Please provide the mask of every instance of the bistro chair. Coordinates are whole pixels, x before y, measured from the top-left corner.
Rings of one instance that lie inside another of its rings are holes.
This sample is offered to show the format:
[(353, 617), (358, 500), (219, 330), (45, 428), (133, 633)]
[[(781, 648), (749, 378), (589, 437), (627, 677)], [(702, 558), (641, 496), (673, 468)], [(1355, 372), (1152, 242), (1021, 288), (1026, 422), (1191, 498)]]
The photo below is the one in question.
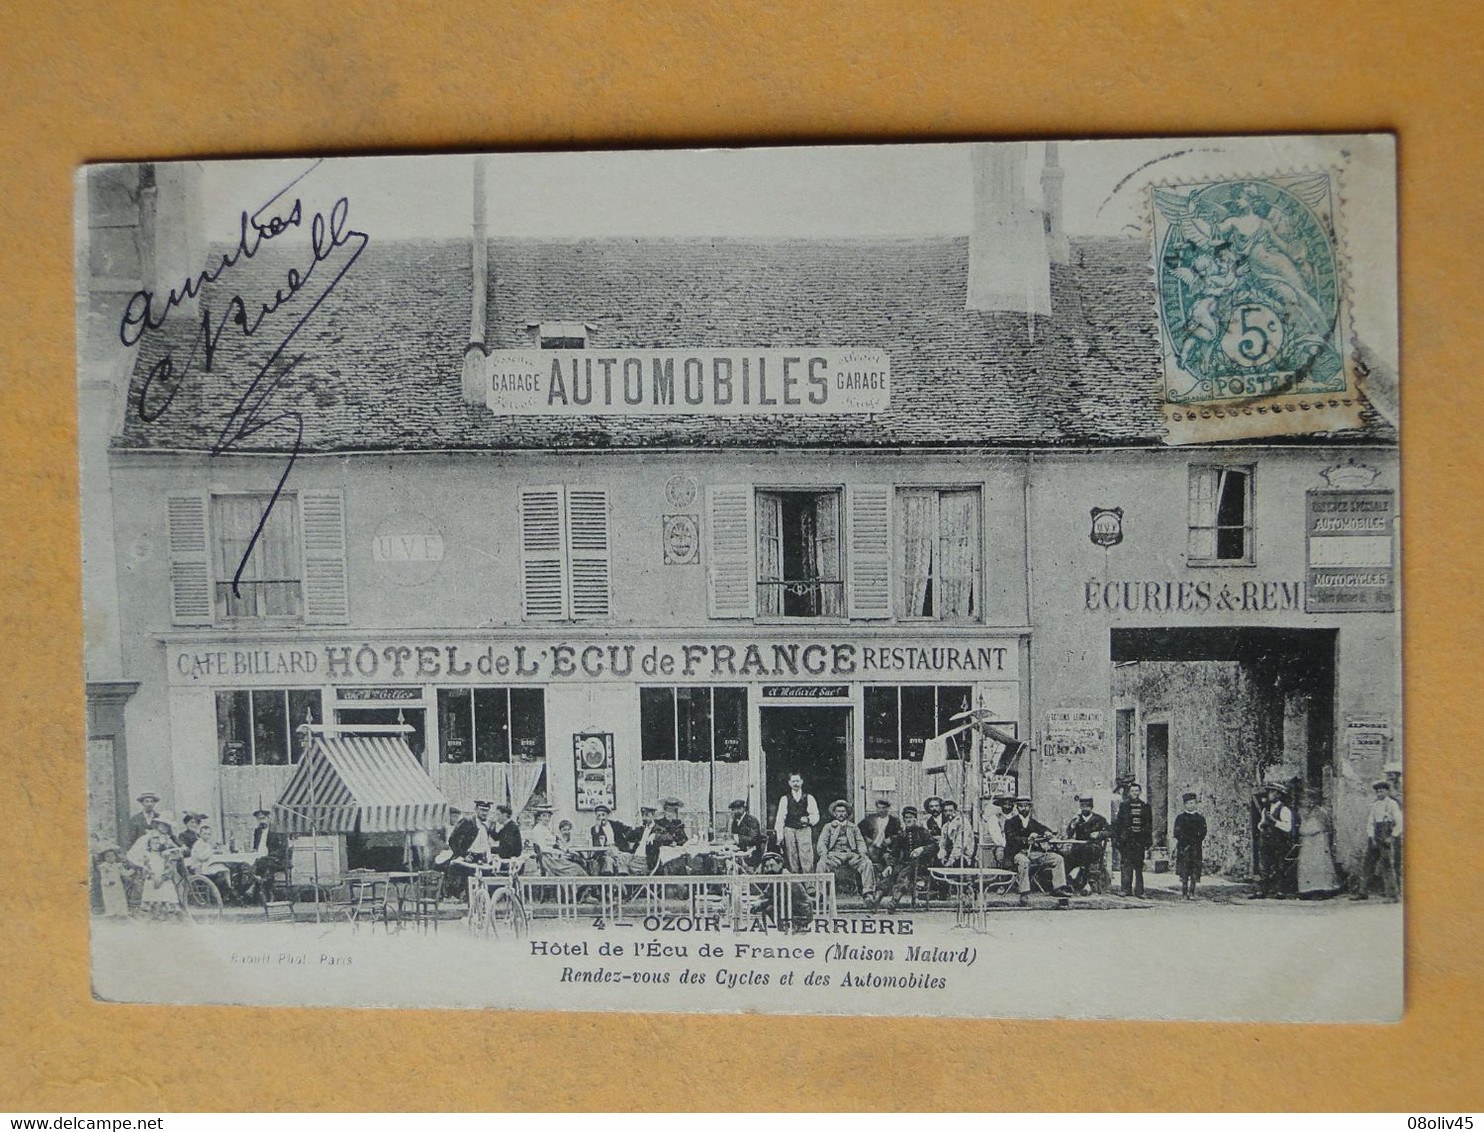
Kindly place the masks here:
[(442, 890), (444, 882), (443, 874), (436, 871), (425, 871), (417, 874), (412, 886), (408, 908), (412, 923), (425, 931), (430, 923), (436, 933), (438, 925)]
[(259, 894), (266, 920), (270, 922), (281, 921), (292, 921), (295, 917), (295, 909), (292, 890), (286, 868), (278, 868), (265, 871), (258, 879)]

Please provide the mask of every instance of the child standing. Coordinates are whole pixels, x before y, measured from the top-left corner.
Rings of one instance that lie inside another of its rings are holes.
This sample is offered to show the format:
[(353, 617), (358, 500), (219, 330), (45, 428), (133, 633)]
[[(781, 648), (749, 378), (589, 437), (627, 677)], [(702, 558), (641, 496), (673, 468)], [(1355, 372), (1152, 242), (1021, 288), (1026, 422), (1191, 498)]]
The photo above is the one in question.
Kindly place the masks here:
[(1197, 812), (1197, 793), (1187, 791), (1183, 796), (1183, 811), (1176, 816), (1173, 827), (1173, 834), (1176, 844), (1176, 872), (1181, 879), (1182, 899), (1194, 899), (1203, 866), (1203, 843), (1207, 835), (1207, 822), (1203, 815)]
[(153, 830), (147, 837), (143, 855), (144, 882), (140, 908), (154, 920), (179, 916), (183, 911), (176, 883), (180, 850), (164, 834)]
[(128, 903), (124, 878), (126, 866), (121, 859), (119, 849), (115, 846), (107, 846), (100, 853), (97, 866), (104, 916), (111, 919), (126, 919), (128, 915)]

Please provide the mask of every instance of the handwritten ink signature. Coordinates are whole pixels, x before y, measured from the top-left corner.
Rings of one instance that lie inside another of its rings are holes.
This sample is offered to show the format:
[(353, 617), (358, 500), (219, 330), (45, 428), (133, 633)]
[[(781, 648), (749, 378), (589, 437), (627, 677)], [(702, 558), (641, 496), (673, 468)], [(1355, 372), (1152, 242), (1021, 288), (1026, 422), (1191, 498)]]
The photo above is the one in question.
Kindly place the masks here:
[[(239, 583), (275, 505), (280, 498), (303, 445), (304, 416), (295, 409), (275, 409), (269, 402), (303, 358), (303, 353), (285, 359), (285, 350), (351, 269), (370, 242), (369, 234), (348, 227), (349, 200), (342, 196), (335, 201), (327, 215), (317, 211), (309, 221), (311, 259), (304, 268), (290, 267), (285, 274), (285, 284), (251, 313), (241, 294), (231, 294), (217, 318), (205, 302), (200, 303), (200, 323), (183, 361), (178, 363), (171, 349), (149, 365), (132, 408), (146, 425), (160, 419), (171, 406), (199, 357), (199, 373), (211, 373), (228, 326), (235, 326), (243, 338), (252, 338), (278, 310), (316, 280), (315, 269), (342, 247), (352, 246), (344, 262), (270, 353), (229, 413), (209, 452), (213, 457), (231, 452), (268, 428), (285, 426), (294, 436), (288, 459), (232, 578), (232, 596), (240, 598)], [(242, 261), (254, 258), (266, 243), (304, 225), (302, 200), (295, 196), (285, 215), (263, 216), (319, 165), (317, 161), (253, 212), (242, 211), (236, 248), (221, 255), (218, 263), (186, 279), (162, 298), (145, 288), (134, 293), (126, 303), (119, 326), (120, 341), (130, 348), (164, 326), (170, 312), (225, 276)]]

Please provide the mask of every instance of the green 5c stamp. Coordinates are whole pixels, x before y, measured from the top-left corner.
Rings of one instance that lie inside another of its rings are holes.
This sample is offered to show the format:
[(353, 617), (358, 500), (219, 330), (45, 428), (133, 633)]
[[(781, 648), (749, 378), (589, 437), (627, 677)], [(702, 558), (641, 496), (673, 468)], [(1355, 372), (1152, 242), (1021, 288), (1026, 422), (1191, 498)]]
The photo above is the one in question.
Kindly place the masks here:
[(1332, 188), (1328, 173), (1288, 177), (1247, 178), (1153, 188), (1156, 275), (1167, 407), (1233, 406), (1289, 395), (1344, 395), (1348, 389), (1344, 341), (1344, 307), (1335, 237)]

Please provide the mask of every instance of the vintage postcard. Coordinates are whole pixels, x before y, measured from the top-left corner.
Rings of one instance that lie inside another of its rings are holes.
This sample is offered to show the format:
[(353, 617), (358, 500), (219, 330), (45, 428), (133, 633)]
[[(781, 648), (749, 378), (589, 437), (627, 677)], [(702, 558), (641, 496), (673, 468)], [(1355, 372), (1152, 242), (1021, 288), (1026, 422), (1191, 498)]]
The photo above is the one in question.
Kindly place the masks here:
[(126, 164), (82, 168), (75, 184), (93, 993), (112, 1002), (1304, 1021), (1393, 1021), (1403, 1013), (1403, 775), (1395, 147), (1384, 135)]

